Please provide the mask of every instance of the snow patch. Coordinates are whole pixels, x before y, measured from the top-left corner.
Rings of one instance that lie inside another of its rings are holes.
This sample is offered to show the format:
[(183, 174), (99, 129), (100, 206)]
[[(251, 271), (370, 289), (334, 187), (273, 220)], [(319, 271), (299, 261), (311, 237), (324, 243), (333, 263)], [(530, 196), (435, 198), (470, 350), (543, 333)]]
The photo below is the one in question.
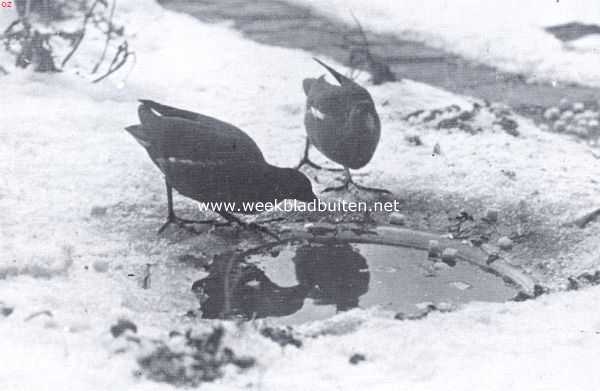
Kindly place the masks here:
[(506, 71), (523, 74), (534, 80), (555, 81), (600, 86), (600, 59), (594, 51), (573, 51), (543, 28), (550, 26), (575, 21), (600, 25), (600, 8), (595, 0), (528, 2), (512, 0), (483, 3), (475, 0), (446, 1), (432, 0), (415, 0), (396, 2), (385, 0), (362, 1), (358, 0), (287, 0), (289, 2), (310, 7), (317, 12), (342, 20), (350, 25), (354, 25), (353, 12), (366, 29), (381, 33), (391, 33), (401, 38), (420, 41), (427, 44)]

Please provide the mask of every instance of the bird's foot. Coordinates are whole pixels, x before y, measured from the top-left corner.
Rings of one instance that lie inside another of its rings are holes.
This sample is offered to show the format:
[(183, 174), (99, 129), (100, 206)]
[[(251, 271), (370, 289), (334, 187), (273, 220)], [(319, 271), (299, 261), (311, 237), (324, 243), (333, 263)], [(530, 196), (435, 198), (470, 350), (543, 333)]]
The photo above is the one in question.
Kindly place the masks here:
[(197, 231), (193, 229), (192, 225), (197, 224), (215, 224), (215, 220), (192, 220), (180, 218), (175, 215), (169, 215), (166, 222), (161, 226), (157, 233), (161, 234), (169, 225), (174, 224), (181, 228), (184, 228), (193, 232), (197, 234)]
[(313, 162), (308, 158), (307, 157), (303, 157), (300, 162), (296, 165), (295, 169), (298, 170), (305, 165), (307, 165), (313, 168), (318, 169), (322, 169), (323, 167)]
[(315, 163), (308, 158), (304, 157), (296, 166), (295, 169), (298, 170), (303, 166), (306, 165), (318, 170), (321, 170), (333, 172), (340, 172), (345, 170), (342, 168), (329, 168), (321, 166)]
[(338, 186), (328, 187), (321, 192), (323, 193), (335, 191), (349, 191), (351, 186), (355, 187), (357, 190), (371, 192), (375, 192), (381, 194), (393, 194), (389, 190), (378, 188), (369, 187), (358, 184), (352, 180), (344, 179), (342, 185)]
[(351, 183), (359, 190), (370, 192), (373, 192), (381, 194), (392, 194), (389, 190), (381, 188), (379, 188), (369, 187), (357, 184), (354, 182)]

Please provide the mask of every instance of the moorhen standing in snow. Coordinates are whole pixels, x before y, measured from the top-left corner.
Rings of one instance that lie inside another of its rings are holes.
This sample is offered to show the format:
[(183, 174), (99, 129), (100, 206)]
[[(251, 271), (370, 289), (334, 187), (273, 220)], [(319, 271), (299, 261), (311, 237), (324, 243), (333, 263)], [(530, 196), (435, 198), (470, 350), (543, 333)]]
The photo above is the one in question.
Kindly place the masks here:
[(329, 159), (343, 166), (345, 177), (341, 186), (325, 188), (324, 192), (341, 190), (345, 190), (352, 184), (359, 189), (384, 193), (390, 193), (386, 190), (367, 187), (356, 184), (352, 179), (349, 169), (358, 169), (364, 167), (371, 159), (379, 142), (381, 130), (380, 120), (372, 98), (367, 90), (316, 58), (317, 62), (330, 72), (340, 85), (338, 86), (328, 83), (323, 76), (316, 78), (308, 78), (303, 81), (303, 88), (307, 98), (305, 118), (304, 122), (307, 133), (306, 145), (304, 155), (296, 169), (305, 164), (320, 168), (307, 157), (311, 143)]
[[(280, 168), (267, 163), (255, 142), (244, 132), (231, 124), (200, 114), (164, 105), (148, 100), (141, 100), (138, 113), (141, 124), (129, 126), (126, 129), (146, 150), (152, 160), (164, 175), (167, 191), (168, 211), (167, 222), (160, 228), (159, 233), (172, 223), (176, 223), (180, 226), (193, 223), (208, 223), (213, 221), (197, 221), (182, 219), (176, 216), (173, 209), (172, 188), (176, 189), (180, 194), (200, 202), (236, 203), (236, 213), (257, 213), (253, 211), (245, 211), (242, 207), (242, 202), (271, 202), (275, 200), (292, 199), (309, 202), (316, 198), (309, 180), (305, 175), (291, 168)], [(229, 222), (235, 222), (242, 226), (254, 228), (270, 234), (267, 230), (255, 224), (246, 224), (233, 215), (230, 211), (214, 210)]]

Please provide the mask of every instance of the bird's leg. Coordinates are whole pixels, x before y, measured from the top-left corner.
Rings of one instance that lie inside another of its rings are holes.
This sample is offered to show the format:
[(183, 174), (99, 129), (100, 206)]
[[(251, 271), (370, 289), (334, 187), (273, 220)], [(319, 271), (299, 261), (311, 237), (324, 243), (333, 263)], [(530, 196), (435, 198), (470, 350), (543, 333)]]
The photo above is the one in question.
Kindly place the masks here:
[(185, 227), (186, 225), (197, 224), (212, 224), (216, 221), (212, 220), (192, 220), (180, 218), (176, 216), (174, 212), (173, 205), (172, 188), (170, 184), (165, 179), (166, 188), (167, 192), (168, 210), (168, 214), (166, 222), (164, 223), (158, 231), (158, 234), (162, 233), (170, 224), (175, 224), (181, 227)]
[(359, 190), (374, 192), (387, 194), (391, 194), (391, 192), (385, 189), (375, 188), (363, 186), (358, 184), (353, 180), (349, 169), (346, 166), (344, 169), (344, 177), (342, 185), (334, 187), (329, 187), (322, 191), (325, 192), (335, 191), (348, 190), (351, 184)]
[(298, 164), (295, 168), (295, 169), (299, 170), (302, 166), (307, 165), (316, 169), (322, 169), (322, 167), (311, 161), (309, 157), (310, 142), (307, 136), (305, 145), (304, 154), (302, 158)]
[(281, 239), (277, 235), (272, 232), (267, 228), (256, 223), (247, 223), (238, 218), (232, 214), (222, 211), (217, 212), (230, 223), (235, 223), (242, 228), (247, 229), (258, 231), (264, 233), (269, 236), (270, 236), (279, 241)]
[(307, 136), (306, 141), (305, 148), (303, 157), (295, 168), (295, 169), (299, 170), (302, 166), (307, 165), (315, 169), (322, 170), (331, 171), (336, 172), (344, 170), (340, 168), (325, 168), (311, 161), (309, 157), (310, 142)]
[(392, 194), (389, 190), (381, 188), (379, 188), (369, 187), (358, 184), (351, 179), (351, 182), (357, 189), (365, 191), (378, 193), (383, 194)]

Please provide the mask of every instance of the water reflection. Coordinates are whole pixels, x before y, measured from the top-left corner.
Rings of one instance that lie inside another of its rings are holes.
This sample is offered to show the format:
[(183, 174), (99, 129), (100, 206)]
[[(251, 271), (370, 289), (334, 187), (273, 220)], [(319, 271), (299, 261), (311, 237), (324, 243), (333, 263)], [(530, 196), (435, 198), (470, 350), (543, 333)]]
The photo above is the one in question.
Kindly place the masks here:
[(359, 297), (368, 292), (370, 276), (366, 259), (347, 243), (337, 246), (304, 245), (298, 248), (292, 260), (295, 266), (296, 276), (301, 285), (312, 287), (307, 296), (313, 299), (317, 305), (335, 305), (338, 312), (358, 307)]
[(193, 288), (200, 301), (203, 318), (234, 318), (249, 319), (270, 317), (273, 321), (284, 324), (297, 324), (330, 317), (336, 313), (358, 307), (364, 308), (379, 307), (383, 309), (410, 314), (428, 303), (445, 303), (454, 305), (475, 301), (501, 302), (511, 299), (517, 292), (516, 288), (505, 284), (502, 279), (467, 262), (459, 262), (453, 268), (428, 258), (426, 251), (402, 247), (371, 244), (345, 244), (333, 245), (306, 244), (277, 247), (278, 254), (266, 252), (252, 255), (233, 253), (222, 254), (212, 263), (207, 277), (194, 283)]
[(200, 299), (202, 313), (204, 318), (229, 318), (236, 317), (247, 319), (270, 317), (281, 317), (293, 314), (302, 308), (306, 298), (313, 299), (315, 305), (334, 305), (337, 311), (344, 311), (358, 306), (360, 297), (368, 291), (370, 278), (366, 259), (348, 244), (323, 246), (306, 244), (296, 248), (292, 261), (296, 279), (296, 285), (285, 287), (274, 283), (258, 265), (250, 262), (242, 254), (226, 253), (217, 257), (211, 266), (209, 276), (194, 283), (192, 289)]

